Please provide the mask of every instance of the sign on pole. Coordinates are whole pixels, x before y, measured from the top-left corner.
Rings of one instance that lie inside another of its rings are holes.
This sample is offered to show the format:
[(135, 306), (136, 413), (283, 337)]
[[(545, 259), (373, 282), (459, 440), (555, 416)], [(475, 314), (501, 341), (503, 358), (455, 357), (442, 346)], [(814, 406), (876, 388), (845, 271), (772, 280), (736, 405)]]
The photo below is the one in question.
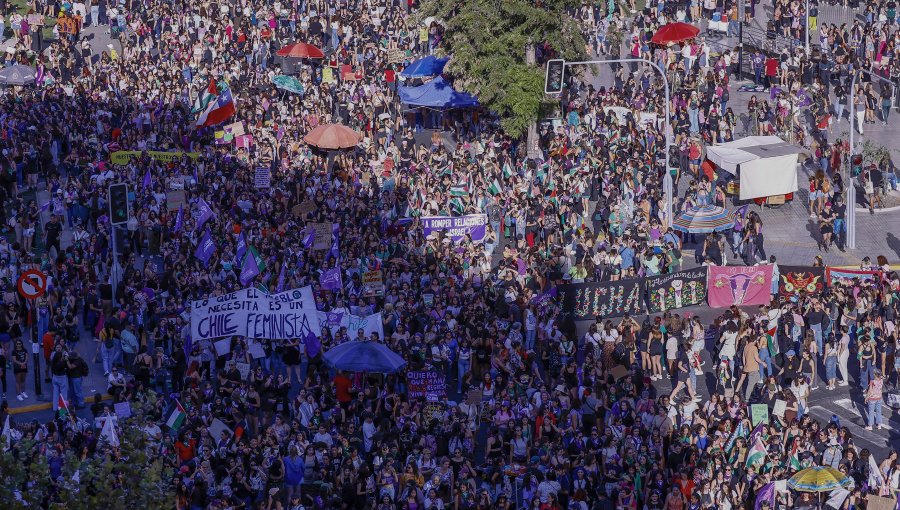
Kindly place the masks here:
[(36, 269), (30, 269), (23, 272), (18, 281), (17, 287), (21, 296), (26, 299), (37, 299), (45, 294), (47, 286), (47, 275)]
[(547, 62), (545, 81), (545, 94), (559, 94), (562, 92), (564, 84), (564, 76), (565, 60), (561, 59), (552, 59)]

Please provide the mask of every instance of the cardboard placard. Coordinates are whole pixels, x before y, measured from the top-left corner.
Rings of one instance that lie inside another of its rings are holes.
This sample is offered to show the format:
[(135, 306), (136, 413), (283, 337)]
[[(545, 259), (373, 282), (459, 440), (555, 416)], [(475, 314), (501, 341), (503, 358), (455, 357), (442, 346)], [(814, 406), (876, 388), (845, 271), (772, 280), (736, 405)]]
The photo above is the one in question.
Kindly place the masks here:
[(44, 16), (40, 14), (28, 14), (26, 18), (28, 22), (28, 24), (32, 27), (44, 26)]
[(402, 63), (406, 57), (406, 52), (402, 49), (397, 48), (393, 49), (388, 49), (388, 63)]
[(754, 427), (761, 422), (767, 424), (769, 423), (769, 409), (767, 404), (751, 404), (751, 422)]
[(777, 399), (774, 404), (772, 414), (778, 417), (784, 418), (787, 402), (783, 400)]
[(305, 200), (292, 208), (292, 212), (295, 217), (304, 217), (308, 214), (316, 211), (317, 207), (315, 203), (311, 200)]
[(170, 191), (166, 193), (166, 199), (167, 209), (170, 211), (176, 211), (184, 205), (186, 209), (187, 203), (185, 193), (183, 189), (181, 190), (176, 190)]
[(235, 144), (237, 148), (241, 148), (248, 149), (254, 144), (253, 136), (248, 134), (236, 136), (235, 140)]
[(426, 423), (432, 420), (440, 420), (443, 414), (444, 410), (444, 404), (440, 402), (430, 401), (423, 406), (422, 411), (422, 415)]
[(220, 438), (221, 432), (227, 432), (229, 437), (233, 435), (233, 431), (219, 419), (214, 419), (212, 423), (208, 429), (210, 435), (214, 440), (214, 441), (218, 442)]
[(384, 287), (383, 274), (381, 270), (375, 270), (364, 272), (362, 276), (363, 290), (363, 295), (368, 297), (371, 296), (384, 296)]
[(867, 497), (867, 510), (894, 510), (896, 506), (896, 497), (886, 497), (869, 494)]
[(231, 349), (231, 337), (214, 342), (214, 346), (217, 356), (220, 357), (230, 353)]
[(271, 172), (269, 167), (258, 167), (256, 169), (254, 182), (257, 189), (267, 189), (271, 188)]
[(237, 137), (246, 134), (245, 128), (243, 122), (239, 121), (228, 125), (227, 124), (224, 128), (225, 133), (232, 135), (233, 137)]
[(120, 402), (114, 404), (114, 410), (117, 417), (124, 419), (128, 418), (132, 416), (132, 412), (131, 407), (129, 402)]
[(253, 339), (248, 339), (248, 351), (253, 359), (258, 359), (266, 357), (265, 351), (261, 343)]
[(247, 381), (249, 376), (250, 370), (250, 364), (242, 362), (235, 362), (235, 366), (240, 373), (242, 380)]
[(327, 223), (311, 222), (307, 224), (314, 230), (314, 239), (312, 249), (315, 250), (325, 250), (330, 248), (332, 244), (332, 223)]

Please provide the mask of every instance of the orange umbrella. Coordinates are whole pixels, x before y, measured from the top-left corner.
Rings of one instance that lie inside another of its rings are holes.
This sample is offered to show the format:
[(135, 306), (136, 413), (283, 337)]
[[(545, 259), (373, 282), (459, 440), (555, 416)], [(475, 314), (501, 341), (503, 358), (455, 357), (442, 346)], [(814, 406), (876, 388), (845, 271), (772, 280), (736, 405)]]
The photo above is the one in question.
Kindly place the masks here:
[(315, 58), (319, 59), (324, 58), (324, 54), (322, 50), (310, 44), (304, 43), (294, 43), (285, 46), (278, 50), (276, 54), (283, 57), (306, 58)]
[(342, 149), (354, 147), (359, 143), (362, 138), (360, 134), (346, 126), (339, 124), (324, 124), (312, 129), (304, 138), (304, 142), (322, 149)]
[(665, 45), (682, 42), (691, 39), (696, 38), (699, 33), (699, 29), (689, 24), (681, 22), (670, 23), (659, 28), (650, 41), (660, 45)]

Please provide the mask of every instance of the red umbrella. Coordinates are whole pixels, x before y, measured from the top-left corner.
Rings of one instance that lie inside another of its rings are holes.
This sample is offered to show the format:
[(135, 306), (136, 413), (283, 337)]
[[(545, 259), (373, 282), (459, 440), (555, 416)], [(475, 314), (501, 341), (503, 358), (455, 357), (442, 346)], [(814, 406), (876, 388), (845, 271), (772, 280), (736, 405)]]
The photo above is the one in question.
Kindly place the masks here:
[(324, 124), (318, 126), (309, 132), (304, 138), (307, 143), (322, 149), (341, 149), (354, 147), (361, 141), (361, 135), (348, 127), (340, 124)]
[(277, 51), (277, 56), (300, 58), (315, 58), (319, 59), (324, 58), (324, 54), (321, 49), (306, 43), (293, 43), (283, 47)]
[(655, 44), (664, 45), (683, 42), (697, 37), (699, 33), (699, 29), (689, 24), (681, 22), (675, 22), (660, 27), (650, 40)]

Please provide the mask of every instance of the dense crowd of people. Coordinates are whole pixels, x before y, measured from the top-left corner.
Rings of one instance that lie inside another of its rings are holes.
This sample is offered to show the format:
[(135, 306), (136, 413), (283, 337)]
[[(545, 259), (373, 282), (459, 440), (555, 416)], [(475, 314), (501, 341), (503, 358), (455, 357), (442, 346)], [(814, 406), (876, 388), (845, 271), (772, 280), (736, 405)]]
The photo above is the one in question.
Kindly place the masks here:
[[(0, 106), (4, 235), (0, 240), (4, 309), (0, 316), (0, 369), (4, 398), (30, 399), (32, 333), (40, 340), (43, 378), (60, 419), (35, 426), (0, 408), (0, 424), (18, 459), (82, 450), (94, 456), (116, 449), (83, 417), (106, 419), (117, 402), (155, 402), (138, 423), (171, 472), (177, 509), (235, 508), (510, 509), (746, 509), (767, 486), (809, 466), (833, 466), (853, 481), (834, 510), (862, 508), (868, 494), (893, 495), (900, 489), (898, 454), (860, 448), (848, 426), (810, 414), (809, 395), (854, 383), (867, 403), (869, 428), (882, 428), (883, 392), (900, 377), (896, 323), (900, 280), (882, 258), (870, 266), (884, 270), (880, 279), (851, 281), (754, 310), (731, 308), (708, 323), (675, 310), (654, 318), (598, 318), (583, 334), (551, 290), (559, 284), (614, 280), (671, 273), (685, 265), (766, 262), (762, 220), (752, 209), (728, 235), (682, 236), (670, 228), (662, 188), (667, 149), (662, 81), (650, 68), (617, 66), (610, 87), (574, 81), (559, 100), (563, 121), (541, 128), (541, 158), (527, 158), (525, 144), (504, 134), (489, 111), (408, 112), (398, 101), (395, 74), (408, 62), (441, 49), (443, 26), (415, 17), (415, 3), (357, 0), (330, 2), (121, 2), (102, 5), (36, 2), (36, 12), (79, 16), (85, 26), (105, 25), (122, 47), (100, 52), (75, 34), (60, 33), (48, 53), (32, 53), (27, 16), (8, 17), (15, 38), (5, 59), (37, 68), (36, 86), (5, 89)], [(700, 169), (706, 145), (733, 140), (738, 132), (811, 137), (801, 112), (815, 114), (818, 174), (810, 180), (810, 213), (822, 221), (823, 249), (842, 238), (840, 166), (849, 147), (827, 137), (852, 72), (860, 66), (894, 77), (896, 30), (887, 0), (887, 19), (848, 27), (819, 27), (822, 58), (817, 65), (801, 54), (752, 54), (750, 70), (768, 91), (751, 97), (748, 124), (733, 114), (735, 54), (715, 54), (702, 39), (663, 49), (648, 42), (658, 24), (676, 18), (711, 19), (719, 4), (695, 1), (631, 12), (610, 2), (588, 3), (574, 13), (595, 53), (648, 58), (664, 68), (673, 91), (672, 173), (681, 190), (674, 213), (702, 204), (726, 205), (726, 186)], [(364, 334), (339, 327), (323, 327), (316, 348), (299, 340), (263, 342), (264, 356), (255, 357), (246, 338), (234, 337), (224, 356), (211, 343), (190, 338), (191, 301), (242, 289), (239, 275), (249, 256), (262, 266), (250, 285), (273, 291), (312, 286), (320, 311), (382, 316), (384, 343), (405, 357), (409, 368), (444, 374), (450, 390), (446, 403), (408, 398), (404, 373), (382, 376), (333, 372), (323, 361), (321, 352)], [(222, 126), (195, 129), (194, 105), (212, 80), (229, 85), (237, 111), (226, 123), (247, 144), (220, 143)], [(483, 242), (423, 232), (420, 217), (487, 214)], [(311, 128), (336, 121), (363, 134), (359, 148), (329, 154), (303, 142)], [(52, 276), (47, 294), (28, 304), (16, 292), (17, 275), (32, 267)], [(127, 224), (111, 227), (106, 187), (128, 182), (131, 202)], [(326, 50), (325, 60), (276, 60), (276, 49), (298, 40)], [(762, 508), (814, 508), (808, 494), (780, 489)], [(336, 224), (332, 248), (312, 251), (307, 242), (310, 223)], [(84, 397), (83, 378), (102, 371), (112, 403)], [(795, 30), (799, 2), (779, 2), (776, 24), (785, 34)], [(862, 76), (863, 120), (876, 120), (881, 102), (868, 103), (874, 83)], [(290, 69), (305, 93), (288, 94), (272, 85), (273, 78)], [(384, 274), (384, 296), (369, 295), (361, 277), (376, 268)], [(756, 428), (749, 404), (768, 404), (772, 418)], [(323, 289), (320, 276), (339, 267), (342, 286)], [(207, 232), (216, 249), (205, 262), (195, 253)], [(715, 387), (704, 393), (704, 360), (714, 363)], [(258, 167), (270, 167), (271, 187), (257, 188)], [(423, 125), (442, 127), (443, 134), (422, 137)], [(118, 151), (136, 151), (133, 158), (111, 158)], [(694, 248), (694, 263), (683, 261), (686, 248)], [(67, 475), (51, 468), (53, 482)]]

